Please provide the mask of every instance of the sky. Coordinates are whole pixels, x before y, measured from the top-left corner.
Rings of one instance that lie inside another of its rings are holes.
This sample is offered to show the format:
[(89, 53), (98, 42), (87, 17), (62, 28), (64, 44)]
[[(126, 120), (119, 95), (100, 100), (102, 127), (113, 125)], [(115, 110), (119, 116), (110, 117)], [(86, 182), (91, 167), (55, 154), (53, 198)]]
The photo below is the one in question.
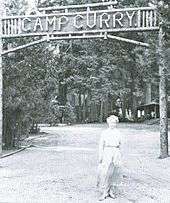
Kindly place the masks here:
[(34, 0), (27, 0), (28, 5), (31, 7), (37, 4), (35, 2), (37, 1)]
[(28, 5), (29, 9), (28, 8), (27, 13), (30, 13), (32, 9), (36, 7), (36, 0), (27, 0)]

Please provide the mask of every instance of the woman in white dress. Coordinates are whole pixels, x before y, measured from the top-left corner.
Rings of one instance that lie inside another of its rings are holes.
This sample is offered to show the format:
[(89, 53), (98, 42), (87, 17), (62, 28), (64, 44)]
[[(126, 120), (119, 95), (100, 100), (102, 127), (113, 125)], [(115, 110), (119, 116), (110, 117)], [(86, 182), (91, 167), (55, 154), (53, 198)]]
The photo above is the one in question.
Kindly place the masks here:
[(115, 198), (118, 185), (121, 183), (121, 167), (122, 163), (120, 150), (121, 140), (121, 136), (120, 131), (116, 128), (118, 121), (119, 123), (118, 117), (117, 117), (113, 115), (107, 118), (107, 120), (108, 126), (110, 127), (102, 132), (99, 147), (99, 168), (98, 185), (100, 189), (102, 194), (99, 200), (103, 200), (107, 197), (110, 196), (111, 198)]

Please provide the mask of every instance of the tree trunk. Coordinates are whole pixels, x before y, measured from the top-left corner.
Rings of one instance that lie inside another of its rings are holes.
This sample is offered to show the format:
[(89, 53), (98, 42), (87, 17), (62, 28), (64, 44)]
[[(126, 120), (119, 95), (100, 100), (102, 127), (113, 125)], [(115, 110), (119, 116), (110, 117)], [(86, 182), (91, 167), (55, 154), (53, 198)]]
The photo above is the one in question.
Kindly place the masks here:
[(86, 98), (84, 93), (83, 95), (83, 106), (82, 119), (83, 123), (85, 123), (86, 117)]
[(103, 102), (104, 104), (103, 100), (101, 100), (100, 107), (100, 123), (104, 122), (103, 121)]
[(108, 117), (109, 113), (109, 105), (108, 96), (105, 102), (105, 118), (103, 119), (106, 119)]
[(16, 122), (15, 112), (9, 109), (7, 109), (2, 113), (4, 113), (3, 122), (3, 136), (4, 134), (3, 140), (6, 149), (10, 149), (14, 147), (15, 143), (15, 137), (16, 133), (15, 128), (16, 130), (16, 125), (15, 120)]
[(152, 86), (151, 81), (147, 81), (146, 86), (146, 104), (147, 104), (151, 103), (152, 99)]
[(79, 89), (78, 101), (79, 105), (78, 112), (78, 119), (81, 124), (82, 121), (82, 108), (81, 104), (82, 104), (81, 92)]
[(67, 85), (66, 84), (62, 84), (63, 80), (62, 79), (59, 83), (59, 89), (58, 87), (59, 91), (58, 99), (59, 105), (65, 106), (67, 102)]
[(96, 102), (95, 104), (94, 102), (94, 120), (95, 122), (98, 121), (97, 106)]
[(126, 116), (126, 101), (125, 96), (123, 96), (122, 103), (122, 116), (123, 122), (125, 120)]
[(164, 43), (162, 26), (160, 27), (159, 36), (159, 45), (158, 49), (159, 59), (159, 65), (160, 83), (159, 89), (160, 91), (160, 112), (160, 158), (167, 158), (168, 156), (168, 125), (167, 106), (167, 99), (166, 76), (167, 69), (164, 56), (164, 48), (163, 50)]
[(136, 84), (135, 86), (135, 81), (132, 75), (131, 89), (131, 104), (132, 118), (135, 120), (137, 116), (136, 110), (137, 104), (135, 92), (135, 88)]
[(92, 102), (91, 107), (91, 116), (92, 122), (95, 122), (95, 104), (96, 103)]
[(21, 122), (22, 122), (20, 118), (18, 120), (18, 124), (16, 128), (16, 136), (17, 136), (15, 140), (15, 148), (16, 146), (18, 150), (20, 147), (21, 131)]

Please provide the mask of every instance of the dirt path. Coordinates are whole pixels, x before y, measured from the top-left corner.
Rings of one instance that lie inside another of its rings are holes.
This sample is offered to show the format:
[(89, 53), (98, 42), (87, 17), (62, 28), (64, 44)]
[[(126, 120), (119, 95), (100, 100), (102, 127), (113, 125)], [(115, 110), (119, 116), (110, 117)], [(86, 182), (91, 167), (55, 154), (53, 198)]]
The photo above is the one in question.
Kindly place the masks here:
[[(98, 194), (95, 186), (96, 184), (97, 157), (99, 136), (105, 125), (78, 125), (80, 126), (62, 127), (45, 127), (41, 130), (48, 133), (34, 140), (32, 144), (35, 146), (13, 156), (1, 160), (0, 177), (0, 202), (4, 202), (25, 203), (23, 202), (38, 203), (93, 203), (97, 202)], [(157, 159), (159, 152), (159, 135), (158, 131), (150, 128), (147, 129), (141, 126), (119, 125), (122, 132), (124, 142), (122, 148), (124, 163), (123, 171), (124, 177), (122, 186), (120, 189), (121, 194), (116, 200), (108, 199), (102, 202), (129, 203), (170, 203), (170, 159), (162, 160)]]

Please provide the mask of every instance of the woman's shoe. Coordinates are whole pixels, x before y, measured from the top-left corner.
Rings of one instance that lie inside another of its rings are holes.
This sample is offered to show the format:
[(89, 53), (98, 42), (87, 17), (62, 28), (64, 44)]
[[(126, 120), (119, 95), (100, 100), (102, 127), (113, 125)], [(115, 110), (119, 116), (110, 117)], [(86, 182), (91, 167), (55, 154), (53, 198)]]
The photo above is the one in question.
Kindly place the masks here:
[(104, 200), (109, 196), (108, 193), (104, 193), (99, 197), (99, 201), (103, 201)]
[(116, 198), (116, 195), (111, 191), (110, 190), (109, 195), (110, 197), (114, 199)]

